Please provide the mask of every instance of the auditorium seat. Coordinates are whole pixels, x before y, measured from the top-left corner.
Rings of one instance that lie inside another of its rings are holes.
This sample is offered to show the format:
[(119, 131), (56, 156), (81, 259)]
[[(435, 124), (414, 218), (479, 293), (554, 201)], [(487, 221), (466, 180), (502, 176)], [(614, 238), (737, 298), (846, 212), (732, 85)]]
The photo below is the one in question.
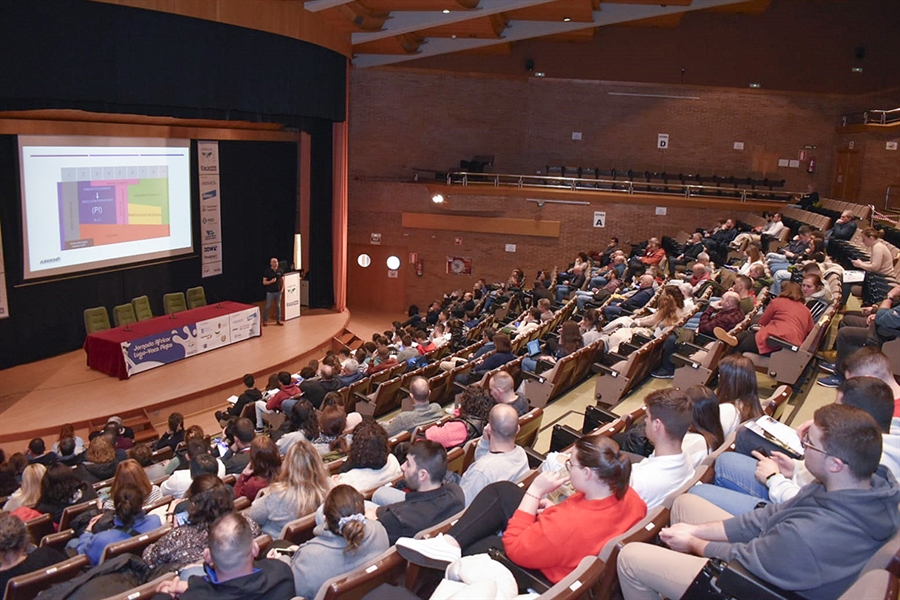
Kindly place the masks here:
[(207, 302), (204, 289), (202, 286), (198, 286), (187, 289), (187, 306), (191, 309), (206, 306)]
[(168, 315), (187, 310), (186, 302), (184, 293), (180, 292), (171, 293), (165, 294), (163, 298), (165, 314)]
[(131, 303), (134, 309), (135, 316), (138, 321), (143, 321), (151, 319), (154, 316), (152, 312), (148, 296), (144, 295), (132, 299)]
[(126, 326), (137, 322), (137, 320), (134, 308), (131, 303), (127, 303), (115, 306), (113, 311), (114, 321), (116, 327)]
[(84, 318), (85, 330), (88, 335), (97, 332), (110, 329), (111, 328), (108, 314), (106, 308), (102, 307), (89, 308), (84, 310)]
[(31, 600), (40, 592), (47, 589), (53, 584), (66, 581), (73, 578), (84, 568), (89, 566), (90, 562), (86, 555), (76, 555), (76, 556), (41, 570), (11, 578), (8, 582), (6, 587), (5, 600)]

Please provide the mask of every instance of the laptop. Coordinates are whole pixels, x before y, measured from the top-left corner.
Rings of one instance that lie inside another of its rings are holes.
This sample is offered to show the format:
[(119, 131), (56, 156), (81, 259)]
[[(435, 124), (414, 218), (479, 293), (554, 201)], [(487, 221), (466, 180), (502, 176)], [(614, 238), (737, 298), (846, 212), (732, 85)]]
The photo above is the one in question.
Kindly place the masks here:
[(527, 352), (529, 357), (534, 358), (541, 353), (541, 344), (540, 340), (532, 340), (527, 343)]

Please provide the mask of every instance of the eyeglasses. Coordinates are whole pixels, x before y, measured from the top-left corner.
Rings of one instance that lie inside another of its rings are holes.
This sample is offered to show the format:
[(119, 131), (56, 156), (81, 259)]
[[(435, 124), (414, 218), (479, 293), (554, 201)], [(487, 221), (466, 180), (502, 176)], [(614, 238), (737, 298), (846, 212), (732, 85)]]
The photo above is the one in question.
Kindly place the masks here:
[(814, 445), (810, 440), (808, 432), (806, 433), (801, 440), (801, 446), (805, 449), (811, 449), (826, 455), (830, 455), (827, 451)]

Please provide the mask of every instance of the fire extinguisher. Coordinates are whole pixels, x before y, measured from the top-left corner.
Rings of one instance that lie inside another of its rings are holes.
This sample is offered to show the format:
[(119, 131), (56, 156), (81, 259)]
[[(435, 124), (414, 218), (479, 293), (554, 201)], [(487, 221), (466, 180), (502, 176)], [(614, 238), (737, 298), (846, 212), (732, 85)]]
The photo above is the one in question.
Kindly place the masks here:
[(423, 261), (421, 258), (416, 261), (415, 265), (415, 269), (416, 275), (420, 277), (423, 276)]
[(808, 171), (806, 172), (811, 174), (815, 172), (815, 167), (816, 161), (815, 157), (810, 157), (808, 164), (807, 170)]

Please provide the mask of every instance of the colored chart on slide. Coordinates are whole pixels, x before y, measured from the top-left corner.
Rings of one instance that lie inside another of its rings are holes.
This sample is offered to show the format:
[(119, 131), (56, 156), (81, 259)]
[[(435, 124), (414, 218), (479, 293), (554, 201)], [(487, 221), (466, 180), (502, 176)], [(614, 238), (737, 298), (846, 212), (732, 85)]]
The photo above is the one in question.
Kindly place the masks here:
[(57, 184), (60, 222), (60, 250), (65, 250), (166, 237), (170, 236), (169, 213), (169, 188), (167, 166), (61, 168), (61, 181)]

